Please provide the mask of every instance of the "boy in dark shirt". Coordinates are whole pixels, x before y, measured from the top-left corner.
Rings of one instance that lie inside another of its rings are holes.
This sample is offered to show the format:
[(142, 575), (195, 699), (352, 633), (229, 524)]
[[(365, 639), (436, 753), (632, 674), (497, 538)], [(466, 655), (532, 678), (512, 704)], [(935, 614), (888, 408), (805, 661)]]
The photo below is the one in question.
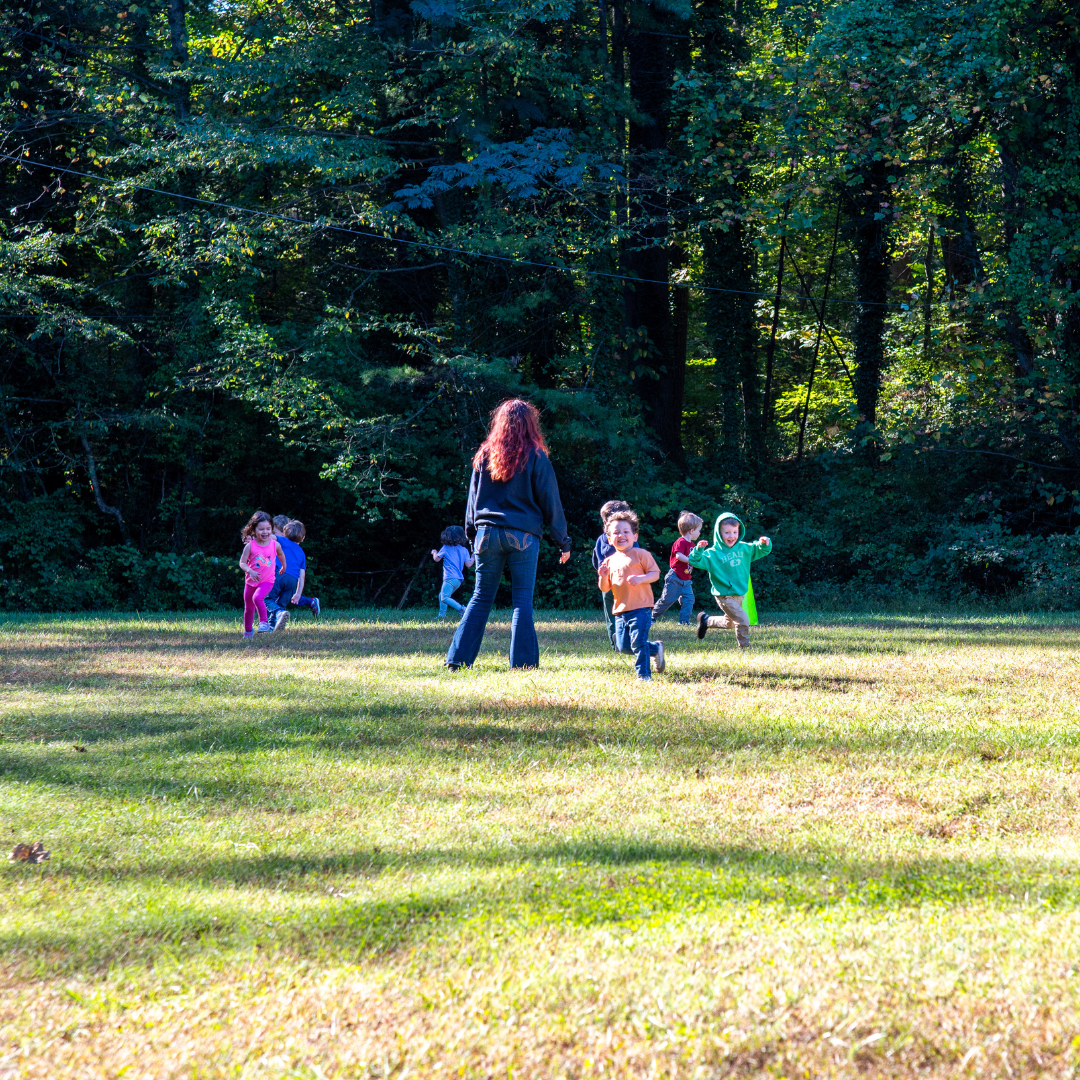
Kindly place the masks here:
[(309, 608), (317, 618), (321, 610), (320, 599), (304, 597), (302, 593), (306, 578), (306, 557), (300, 544), (306, 538), (306, 529), (302, 523), (280, 515), (273, 519), (274, 532), (285, 556), (286, 563), (265, 600), (272, 630), (282, 629), (287, 623), (290, 616), (285, 606), (290, 602), (300, 607)]
[(679, 539), (673, 544), (669, 561), (670, 569), (666, 575), (661, 595), (653, 607), (652, 616), (654, 622), (677, 601), (680, 606), (679, 623), (689, 627), (695, 599), (691, 579), (691, 569), (689, 563), (689, 555), (702, 530), (704, 520), (697, 515), (683, 511), (678, 518)]
[[(616, 512), (630, 510), (629, 504), (621, 500), (609, 500), (600, 508), (600, 517), (604, 530), (597, 539), (592, 556), (592, 562), (595, 570), (599, 573), (600, 566), (604, 559), (615, 553), (616, 549), (610, 543), (606, 534), (608, 519)], [(601, 590), (601, 594), (608, 635), (613, 649), (616, 649), (614, 602), (612, 593)]]

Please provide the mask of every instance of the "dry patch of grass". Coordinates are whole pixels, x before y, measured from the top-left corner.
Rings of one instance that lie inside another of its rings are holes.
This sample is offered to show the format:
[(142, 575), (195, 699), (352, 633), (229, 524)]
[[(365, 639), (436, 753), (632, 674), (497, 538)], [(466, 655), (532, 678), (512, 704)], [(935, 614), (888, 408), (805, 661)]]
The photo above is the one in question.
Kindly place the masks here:
[(0, 624), (0, 835), (45, 842), (54, 858), (40, 866), (5, 864), (0, 875), (0, 1077), (145, 1077), (1068, 1075), (1075, 1065), (1080, 967), (1080, 888), (1076, 885), (1080, 742), (1075, 700), (1080, 628), (1064, 618), (779, 618), (761, 629), (748, 656), (721, 634), (700, 642), (668, 621), (657, 630), (668, 646), (669, 673), (642, 689), (591, 616), (544, 618), (539, 672), (507, 672), (508, 625), (498, 622), (474, 671), (450, 674), (438, 666), (451, 632), (420, 618), (361, 613), (294, 625), (280, 636), (244, 644), (228, 618), (8, 619)]

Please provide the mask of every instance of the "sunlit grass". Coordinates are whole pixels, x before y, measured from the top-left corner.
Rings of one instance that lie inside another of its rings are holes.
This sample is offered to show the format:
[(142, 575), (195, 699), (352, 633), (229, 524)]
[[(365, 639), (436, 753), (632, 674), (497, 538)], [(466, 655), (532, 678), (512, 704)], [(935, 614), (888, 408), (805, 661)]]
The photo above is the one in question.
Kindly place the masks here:
[(0, 828), (11, 842), (43, 839), (53, 858), (39, 866), (5, 863), (0, 874), (0, 1076), (485, 1076), (910, 1074), (1063, 1075), (1073, 1067), (1080, 1024), (1080, 893), (1076, 817), (1080, 739), (1076, 701), (1080, 624), (1053, 617), (781, 617), (758, 629), (749, 655), (736, 651), (731, 633), (697, 638), (667, 620), (656, 631), (668, 646), (668, 672), (643, 688), (627, 659), (610, 653), (597, 616), (543, 616), (539, 672), (507, 671), (508, 622), (498, 620), (473, 671), (449, 673), (439, 665), (453, 630), (425, 617), (365, 612), (294, 623), (285, 633), (243, 643), (234, 616), (0, 619)]

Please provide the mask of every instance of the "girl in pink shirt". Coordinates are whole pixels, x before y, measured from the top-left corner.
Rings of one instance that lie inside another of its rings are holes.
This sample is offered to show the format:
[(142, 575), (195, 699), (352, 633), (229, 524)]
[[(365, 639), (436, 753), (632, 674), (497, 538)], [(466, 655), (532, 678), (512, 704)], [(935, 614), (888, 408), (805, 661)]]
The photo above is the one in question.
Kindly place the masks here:
[(244, 602), (244, 638), (254, 637), (253, 622), (257, 610), (260, 621), (258, 629), (262, 633), (270, 631), (264, 599), (274, 584), (275, 576), (275, 560), (279, 558), (283, 568), (286, 561), (280, 545), (273, 535), (271, 516), (262, 511), (254, 513), (240, 533), (245, 545), (238, 564), (245, 571)]

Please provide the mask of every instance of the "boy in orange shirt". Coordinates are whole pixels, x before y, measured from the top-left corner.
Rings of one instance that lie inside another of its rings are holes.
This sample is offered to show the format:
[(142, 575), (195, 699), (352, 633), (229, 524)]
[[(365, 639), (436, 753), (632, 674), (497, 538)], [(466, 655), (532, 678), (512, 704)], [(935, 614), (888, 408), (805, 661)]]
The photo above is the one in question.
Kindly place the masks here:
[(666, 667), (662, 642), (647, 640), (652, 620), (653, 595), (651, 584), (660, 578), (659, 567), (651, 554), (637, 547), (639, 520), (633, 510), (620, 510), (611, 514), (606, 523), (607, 538), (616, 551), (603, 560), (599, 567), (599, 588), (604, 592), (612, 591), (614, 599), (613, 610), (615, 617), (615, 647), (617, 651), (634, 655), (638, 677), (643, 680), (651, 679), (650, 660), (655, 657), (657, 671), (662, 673)]

